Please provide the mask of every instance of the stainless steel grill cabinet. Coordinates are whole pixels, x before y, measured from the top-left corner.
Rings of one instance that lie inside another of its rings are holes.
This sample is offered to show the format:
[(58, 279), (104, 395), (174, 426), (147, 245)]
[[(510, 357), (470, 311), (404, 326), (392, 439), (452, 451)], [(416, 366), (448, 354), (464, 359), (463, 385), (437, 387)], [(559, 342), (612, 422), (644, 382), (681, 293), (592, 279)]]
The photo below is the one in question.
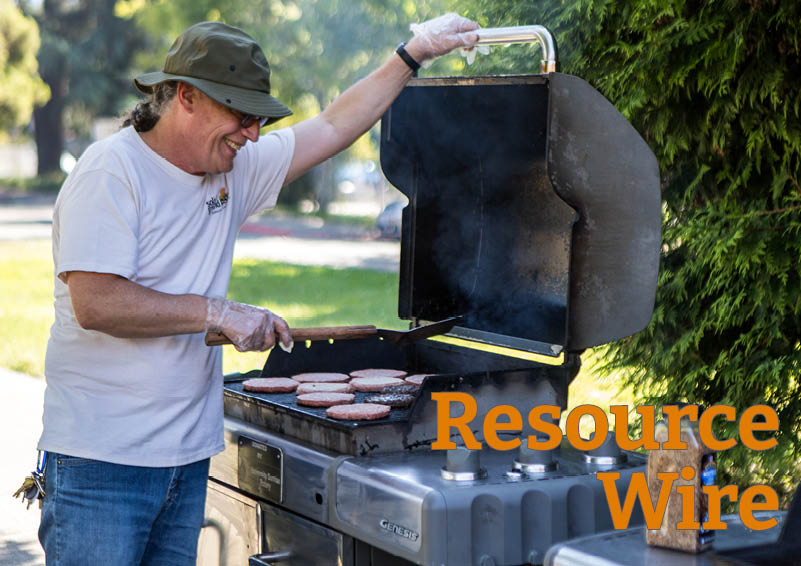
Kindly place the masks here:
[[(376, 338), (299, 346), (290, 354), (274, 350), (262, 370), (225, 377), (226, 451), (212, 459), (209, 486), (209, 527), (200, 538), (201, 564), (220, 563), (241, 564), (247, 555), (250, 564), (425, 565), (497, 565), (540, 564), (553, 543), (613, 528), (605, 498), (596, 471), (620, 470), (619, 491), (623, 493), (633, 472), (644, 471), (644, 458), (609, 445), (594, 454), (582, 454), (565, 443), (554, 452), (431, 450), (436, 434), (436, 407), (430, 396), (437, 391), (460, 391), (474, 396), (479, 411), (472, 427), (480, 442), (483, 417), (497, 404), (513, 405), (525, 416), (536, 404), (567, 406), (568, 386), (579, 370), (581, 350), (639, 332), (648, 322), (653, 308), (660, 241), (659, 169), (647, 145), (614, 107), (582, 79), (553, 71), (539, 75), (413, 79), (381, 120), (381, 164), (387, 178), (410, 198), (403, 215), (398, 313), (413, 326), (454, 316), (462, 317), (447, 339), (396, 345)], [(242, 391), (241, 381), (254, 375), (286, 376), (313, 371), (347, 372), (370, 367), (384, 367), (437, 375), (425, 381), (413, 405), (375, 422), (342, 422), (326, 418), (324, 410), (297, 406), (293, 394), (253, 394)], [(517, 436), (534, 434), (527, 422)], [(637, 509), (632, 524), (643, 520)]]

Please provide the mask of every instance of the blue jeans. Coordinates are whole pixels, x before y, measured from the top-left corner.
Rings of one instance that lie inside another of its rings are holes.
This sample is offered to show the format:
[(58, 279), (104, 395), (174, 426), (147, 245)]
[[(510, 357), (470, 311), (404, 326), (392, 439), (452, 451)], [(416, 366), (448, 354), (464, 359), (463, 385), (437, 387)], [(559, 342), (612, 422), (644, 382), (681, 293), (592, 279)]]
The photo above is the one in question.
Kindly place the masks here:
[(203, 523), (209, 459), (179, 467), (153, 468), (121, 465), (57, 454), (49, 453), (45, 477), (45, 491), (39, 535), (48, 566), (155, 565), (195, 565), (198, 536)]

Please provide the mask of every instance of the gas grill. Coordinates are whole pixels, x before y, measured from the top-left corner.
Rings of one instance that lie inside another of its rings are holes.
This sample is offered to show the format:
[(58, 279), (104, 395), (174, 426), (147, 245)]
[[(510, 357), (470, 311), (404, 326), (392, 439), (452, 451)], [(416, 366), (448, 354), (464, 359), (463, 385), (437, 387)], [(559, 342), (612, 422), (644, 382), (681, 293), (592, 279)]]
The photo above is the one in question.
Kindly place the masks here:
[[(381, 164), (387, 179), (410, 199), (403, 213), (398, 312), (412, 327), (454, 316), (461, 320), (446, 336), (399, 345), (376, 337), (296, 345), (292, 354), (274, 350), (263, 369), (226, 377), (224, 396), (226, 449), (212, 459), (207, 500), (207, 524), (199, 544), (199, 564), (396, 566), (414, 564), (437, 566), (541, 564), (551, 544), (613, 528), (597, 471), (620, 471), (619, 490), (624, 493), (632, 473), (646, 470), (643, 455), (621, 452), (612, 439), (591, 454), (580, 453), (565, 442), (553, 452), (525, 449), (527, 437), (535, 435), (525, 417), (533, 407), (545, 404), (566, 408), (568, 387), (579, 370), (581, 351), (638, 332), (647, 325), (653, 309), (660, 241), (659, 173), (655, 158), (641, 137), (607, 100), (580, 78), (555, 72), (553, 43), (543, 27), (521, 29), (545, 46), (547, 66), (537, 75), (413, 79), (383, 117), (381, 125)], [(297, 406), (294, 394), (245, 393), (241, 381), (254, 376), (285, 376), (318, 371), (346, 373), (363, 368), (390, 368), (429, 375), (411, 407), (394, 409), (384, 420), (346, 422), (328, 418), (323, 409)], [(437, 433), (437, 409), (433, 392), (469, 393), (477, 403), (477, 416), (470, 424), (476, 439), (483, 443), (482, 422), (493, 406), (510, 405), (523, 414), (524, 428), (507, 434), (524, 440), (518, 451), (467, 450), (460, 435), (453, 434), (456, 450), (432, 450)], [(497, 42), (513, 37), (500, 28), (484, 31)], [(642, 522), (641, 510), (634, 510), (632, 526)]]

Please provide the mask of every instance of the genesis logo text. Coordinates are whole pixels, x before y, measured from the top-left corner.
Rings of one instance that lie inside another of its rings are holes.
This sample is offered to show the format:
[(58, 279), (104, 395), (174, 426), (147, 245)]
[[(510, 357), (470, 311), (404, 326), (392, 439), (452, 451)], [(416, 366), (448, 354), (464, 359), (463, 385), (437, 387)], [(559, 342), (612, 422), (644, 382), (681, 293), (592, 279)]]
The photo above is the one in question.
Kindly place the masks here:
[(419, 537), (418, 533), (400, 525), (391, 522), (385, 519), (381, 519), (379, 524), (382, 529), (393, 533), (397, 535), (408, 539), (412, 541), (417, 541)]

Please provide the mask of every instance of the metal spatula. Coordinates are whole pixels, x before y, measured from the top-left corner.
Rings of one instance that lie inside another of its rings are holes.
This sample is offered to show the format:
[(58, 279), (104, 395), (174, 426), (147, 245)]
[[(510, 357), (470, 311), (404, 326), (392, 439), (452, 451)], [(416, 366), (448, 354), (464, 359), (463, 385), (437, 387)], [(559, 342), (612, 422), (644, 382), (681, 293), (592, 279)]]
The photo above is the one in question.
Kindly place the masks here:
[[(408, 343), (447, 333), (463, 317), (452, 317), (437, 322), (417, 327), (406, 331), (400, 330), (381, 329), (371, 325), (322, 327), (292, 328), (291, 333), (294, 341), (340, 340), (365, 338), (376, 335), (394, 343)], [(213, 346), (231, 344), (230, 339), (220, 332), (208, 332), (205, 338), (206, 346)]]

